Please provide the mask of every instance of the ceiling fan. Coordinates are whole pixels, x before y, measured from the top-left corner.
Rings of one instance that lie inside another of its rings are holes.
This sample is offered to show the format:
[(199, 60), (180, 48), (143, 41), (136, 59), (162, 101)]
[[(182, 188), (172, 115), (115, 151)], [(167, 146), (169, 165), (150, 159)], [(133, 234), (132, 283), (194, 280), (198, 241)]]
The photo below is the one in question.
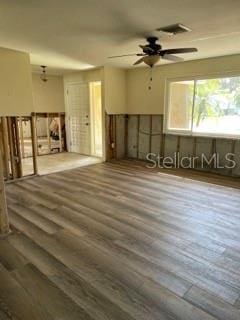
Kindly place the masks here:
[(137, 56), (142, 57), (133, 64), (137, 65), (141, 63), (145, 63), (146, 64), (152, 68), (160, 59), (160, 58), (176, 62), (181, 61), (183, 61), (183, 58), (173, 55), (176, 54), (180, 54), (198, 52), (197, 48), (184, 48), (166, 49), (162, 49), (162, 47), (158, 42), (157, 44), (158, 38), (156, 37), (149, 37), (146, 39), (148, 43), (145, 45), (139, 45), (143, 52), (142, 53), (130, 54), (123, 55), (117, 56), (111, 56), (107, 58), (118, 58), (128, 56)]

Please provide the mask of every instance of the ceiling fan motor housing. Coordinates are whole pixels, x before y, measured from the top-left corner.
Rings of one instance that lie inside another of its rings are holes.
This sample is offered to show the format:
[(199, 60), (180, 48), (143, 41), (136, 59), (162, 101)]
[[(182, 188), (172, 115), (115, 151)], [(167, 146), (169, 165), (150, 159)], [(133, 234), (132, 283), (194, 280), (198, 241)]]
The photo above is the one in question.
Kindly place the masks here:
[(155, 36), (151, 37), (147, 37), (147, 42), (152, 43), (156, 43), (157, 40), (158, 42), (158, 37), (153, 37)]
[(160, 49), (161, 51), (162, 46), (161, 45), (156, 43), (158, 40), (158, 38), (156, 37), (149, 37), (148, 36), (147, 41), (149, 44), (144, 47), (146, 48), (143, 48), (143, 52), (148, 54), (151, 55), (155, 55)]

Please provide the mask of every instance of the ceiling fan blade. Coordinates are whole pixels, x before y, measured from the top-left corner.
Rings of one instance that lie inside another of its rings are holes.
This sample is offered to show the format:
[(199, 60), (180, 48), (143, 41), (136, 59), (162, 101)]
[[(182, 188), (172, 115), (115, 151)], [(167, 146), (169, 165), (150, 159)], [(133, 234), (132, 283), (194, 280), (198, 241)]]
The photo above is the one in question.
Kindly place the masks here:
[(144, 57), (141, 58), (134, 63), (133, 65), (137, 65), (143, 62), (144, 62)]
[(160, 55), (162, 56), (166, 54), (177, 54), (190, 53), (199, 51), (196, 49), (198, 48), (178, 48), (174, 49), (170, 49), (162, 50), (160, 51)]
[(123, 55), (111, 56), (107, 57), (110, 59), (115, 58), (125, 57), (130, 56), (134, 56), (143, 55), (141, 54), (125, 54), (127, 55)]
[(166, 54), (162, 56), (162, 59), (164, 59), (176, 62), (184, 61), (184, 59), (183, 58), (168, 54)]
[(115, 56), (111, 56), (107, 58), (111, 59), (114, 58), (118, 58), (132, 56), (144, 56), (147, 54), (143, 53), (138, 53), (134, 54), (130, 54)]

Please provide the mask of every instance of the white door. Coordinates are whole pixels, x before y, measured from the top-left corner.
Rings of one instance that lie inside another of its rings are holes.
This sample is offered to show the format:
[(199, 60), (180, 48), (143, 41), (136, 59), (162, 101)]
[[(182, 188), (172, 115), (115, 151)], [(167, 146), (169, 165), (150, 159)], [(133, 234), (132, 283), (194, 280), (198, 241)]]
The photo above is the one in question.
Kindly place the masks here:
[(88, 83), (82, 83), (78, 84), (74, 84), (68, 85), (67, 91), (68, 109), (68, 118), (69, 140), (69, 146), (70, 152), (74, 152), (83, 154), (90, 155), (91, 151), (90, 130), (90, 115), (89, 92), (89, 87)]

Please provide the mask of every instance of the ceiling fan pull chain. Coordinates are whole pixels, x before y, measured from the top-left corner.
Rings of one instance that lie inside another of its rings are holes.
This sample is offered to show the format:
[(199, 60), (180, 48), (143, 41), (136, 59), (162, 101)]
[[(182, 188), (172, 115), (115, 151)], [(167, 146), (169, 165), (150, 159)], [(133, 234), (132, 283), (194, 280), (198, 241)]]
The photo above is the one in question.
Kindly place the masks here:
[(153, 66), (151, 66), (150, 69), (150, 81), (148, 89), (151, 90), (152, 88), (153, 74)]

